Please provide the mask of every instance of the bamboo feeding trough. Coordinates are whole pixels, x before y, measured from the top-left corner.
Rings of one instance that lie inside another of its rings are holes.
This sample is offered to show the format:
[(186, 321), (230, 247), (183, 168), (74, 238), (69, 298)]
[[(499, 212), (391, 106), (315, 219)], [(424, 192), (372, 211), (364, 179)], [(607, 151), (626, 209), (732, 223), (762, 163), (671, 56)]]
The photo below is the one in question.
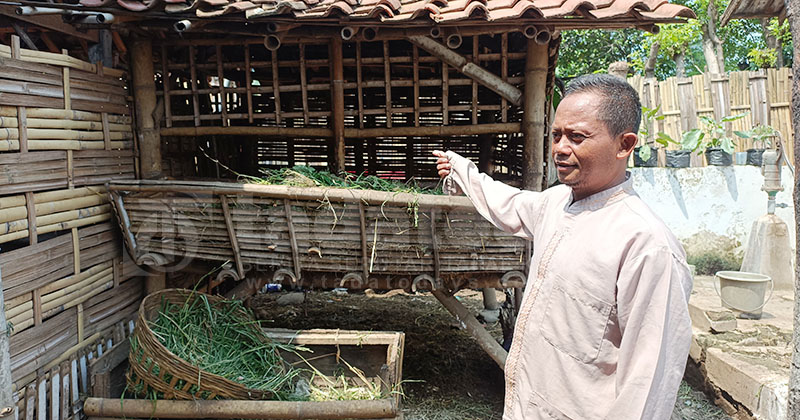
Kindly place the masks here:
[(520, 285), (525, 281), (522, 272), (530, 250), (526, 243), (498, 230), (478, 214), (466, 198), (363, 190), (208, 182), (166, 181), (116, 181), (108, 185), (128, 251), (137, 263), (158, 265), (177, 260), (196, 259), (220, 263), (231, 261), (235, 270), (223, 270), (224, 275), (240, 279), (246, 275), (245, 267), (266, 266), (272, 268), (276, 280), (316, 282), (335, 273), (341, 286), (356, 289), (367, 288), (374, 277), (390, 278), (391, 288), (436, 289), (455, 284), (483, 287), (487, 281), (494, 286)]

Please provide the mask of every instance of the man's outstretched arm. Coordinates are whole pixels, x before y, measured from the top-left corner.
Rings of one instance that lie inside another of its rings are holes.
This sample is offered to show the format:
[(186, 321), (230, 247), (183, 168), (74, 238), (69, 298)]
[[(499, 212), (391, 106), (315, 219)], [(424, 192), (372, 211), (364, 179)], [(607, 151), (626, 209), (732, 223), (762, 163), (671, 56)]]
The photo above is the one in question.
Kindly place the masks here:
[[(533, 239), (534, 223), (539, 219), (542, 205), (542, 193), (527, 191), (512, 187), (501, 182), (494, 180), (486, 174), (480, 173), (476, 165), (469, 160), (451, 151), (444, 152), (439, 150), (432, 152), (437, 158), (437, 170), (440, 177), (445, 178), (445, 185), (452, 181), (470, 199), (478, 212), (497, 227), (516, 236)], [(450, 194), (458, 191), (446, 191)]]

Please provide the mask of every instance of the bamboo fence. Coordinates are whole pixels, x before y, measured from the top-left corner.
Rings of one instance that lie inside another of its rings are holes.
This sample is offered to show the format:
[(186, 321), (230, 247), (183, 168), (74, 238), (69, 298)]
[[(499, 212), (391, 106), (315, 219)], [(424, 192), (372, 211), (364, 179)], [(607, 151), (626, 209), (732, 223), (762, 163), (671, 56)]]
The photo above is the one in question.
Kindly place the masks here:
[(129, 324), (143, 295), (141, 275), (134, 263), (124, 258), (104, 183), (116, 179), (131, 179), (137, 176), (127, 83), (121, 71), (84, 62), (66, 55), (19, 49), (19, 38), (12, 37), (12, 46), (0, 45), (0, 245), (0, 266), (7, 318), (12, 328), (10, 341), (11, 371), (17, 405), (16, 418), (29, 420), (77, 418), (81, 416), (82, 396), (91, 391), (92, 365), (111, 349), (121, 343), (132, 328)]
[[(744, 117), (729, 124), (729, 131), (745, 131), (756, 125), (770, 125), (780, 132), (785, 145), (793, 144), (793, 132), (791, 125), (790, 105), (791, 85), (791, 72), (789, 68), (734, 72), (724, 75), (701, 74), (681, 79), (674, 77), (662, 81), (647, 80), (640, 76), (634, 76), (628, 80), (640, 94), (643, 105), (652, 108), (660, 106), (658, 115), (663, 116), (663, 120), (656, 121), (654, 132), (665, 132), (674, 139), (679, 140), (683, 132), (695, 128), (703, 128), (698, 117), (703, 116), (719, 119), (724, 116), (748, 113)], [(731, 135), (736, 141), (735, 151), (741, 152), (754, 147), (752, 140)], [(705, 164), (704, 160), (694, 155), (691, 166), (701, 166)], [(791, 162), (793, 158), (793, 149), (789, 147), (783, 150)], [(680, 147), (672, 144), (668, 149), (673, 150)], [(647, 140), (641, 139), (640, 144)]]

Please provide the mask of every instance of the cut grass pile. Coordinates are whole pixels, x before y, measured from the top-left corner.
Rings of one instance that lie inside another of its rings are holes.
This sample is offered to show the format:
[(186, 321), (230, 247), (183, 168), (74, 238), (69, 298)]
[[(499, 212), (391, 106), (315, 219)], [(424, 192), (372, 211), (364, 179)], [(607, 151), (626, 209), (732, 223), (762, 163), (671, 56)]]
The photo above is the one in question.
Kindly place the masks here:
[(429, 188), (421, 187), (412, 179), (405, 183), (385, 179), (372, 175), (363, 174), (357, 175), (346, 173), (338, 175), (325, 171), (320, 171), (308, 166), (293, 166), (295, 167), (263, 171), (263, 177), (242, 176), (246, 181), (252, 183), (275, 185), (328, 187), (339, 188), (372, 190), (401, 193), (422, 194), (442, 194), (441, 188)]

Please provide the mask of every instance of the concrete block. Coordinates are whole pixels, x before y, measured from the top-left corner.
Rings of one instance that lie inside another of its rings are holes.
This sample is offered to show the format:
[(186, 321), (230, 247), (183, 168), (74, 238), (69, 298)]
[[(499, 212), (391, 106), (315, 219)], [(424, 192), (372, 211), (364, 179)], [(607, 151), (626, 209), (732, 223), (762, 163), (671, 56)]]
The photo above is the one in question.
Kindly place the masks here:
[(716, 310), (707, 310), (700, 307), (693, 302), (689, 303), (689, 312), (693, 327), (705, 332), (711, 331), (717, 333), (732, 331), (737, 328), (737, 322), (735, 314), (731, 311), (726, 309)]
[(782, 377), (762, 366), (749, 363), (743, 359), (716, 348), (707, 349), (705, 364), (707, 374), (710, 381), (717, 387), (722, 389), (734, 399), (749, 409), (756, 418), (769, 419), (786, 419), (786, 409), (788, 394), (788, 378)]

